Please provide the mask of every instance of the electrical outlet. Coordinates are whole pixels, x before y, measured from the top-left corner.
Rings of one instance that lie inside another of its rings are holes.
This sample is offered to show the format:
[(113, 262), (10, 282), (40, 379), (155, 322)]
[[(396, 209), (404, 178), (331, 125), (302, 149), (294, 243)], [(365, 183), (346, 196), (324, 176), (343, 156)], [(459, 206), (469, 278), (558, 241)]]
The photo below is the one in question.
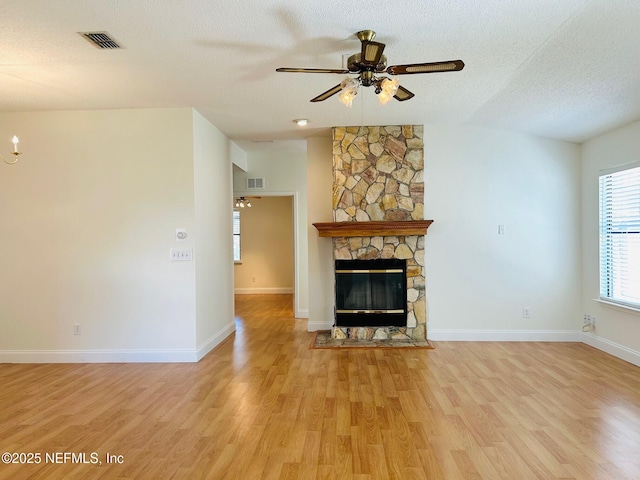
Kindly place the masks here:
[(590, 332), (594, 330), (595, 328), (596, 317), (589, 314), (584, 314), (582, 331), (585, 332)]
[(531, 314), (530, 308), (528, 307), (523, 307), (522, 312), (523, 319), (524, 318), (530, 318)]
[(81, 333), (81, 329), (79, 324), (74, 324), (73, 329), (74, 335), (80, 335)]

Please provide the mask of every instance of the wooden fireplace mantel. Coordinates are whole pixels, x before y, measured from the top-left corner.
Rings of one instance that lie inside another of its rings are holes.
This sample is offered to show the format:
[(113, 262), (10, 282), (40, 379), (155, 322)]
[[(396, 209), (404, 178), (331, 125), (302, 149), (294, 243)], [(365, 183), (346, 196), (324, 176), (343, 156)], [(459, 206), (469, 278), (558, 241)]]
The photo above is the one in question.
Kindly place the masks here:
[(327, 222), (313, 223), (319, 233), (319, 237), (352, 237), (385, 236), (401, 236), (426, 235), (428, 228), (434, 220), (413, 220), (411, 221), (380, 221), (358, 222)]

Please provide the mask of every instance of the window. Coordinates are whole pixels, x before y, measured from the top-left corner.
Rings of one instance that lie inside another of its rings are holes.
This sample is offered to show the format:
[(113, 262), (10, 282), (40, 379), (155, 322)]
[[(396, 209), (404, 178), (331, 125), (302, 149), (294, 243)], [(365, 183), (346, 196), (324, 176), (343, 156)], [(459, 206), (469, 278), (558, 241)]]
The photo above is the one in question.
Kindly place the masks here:
[(600, 172), (600, 299), (640, 309), (640, 163), (632, 164)]
[(234, 209), (233, 214), (233, 248), (234, 262), (241, 262), (240, 237), (240, 211)]

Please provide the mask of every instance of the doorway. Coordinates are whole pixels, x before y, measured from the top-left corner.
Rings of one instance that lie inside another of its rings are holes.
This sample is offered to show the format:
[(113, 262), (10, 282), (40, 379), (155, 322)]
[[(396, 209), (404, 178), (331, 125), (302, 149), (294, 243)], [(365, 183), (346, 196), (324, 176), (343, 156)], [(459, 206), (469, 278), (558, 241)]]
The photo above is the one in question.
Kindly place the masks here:
[(234, 263), (234, 290), (236, 294), (295, 294), (295, 240), (293, 196), (287, 196), (263, 196), (250, 198), (251, 207), (235, 208), (239, 213), (239, 220), (240, 259)]

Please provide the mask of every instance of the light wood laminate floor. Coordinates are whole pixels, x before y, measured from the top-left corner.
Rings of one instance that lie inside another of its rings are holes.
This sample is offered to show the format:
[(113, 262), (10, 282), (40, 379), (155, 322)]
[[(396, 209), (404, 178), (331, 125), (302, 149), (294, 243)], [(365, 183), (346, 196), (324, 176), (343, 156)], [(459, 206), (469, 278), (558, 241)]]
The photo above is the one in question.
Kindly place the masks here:
[[(435, 350), (379, 349), (310, 350), (306, 321), (292, 319), (291, 295), (243, 295), (236, 298), (237, 332), (197, 364), (88, 364), (0, 365), (0, 452), (41, 453), (40, 465), (0, 465), (0, 479), (350, 479), (488, 479), (640, 479), (640, 369), (583, 344), (551, 343), (437, 342)], [(97, 458), (102, 464), (78, 464), (59, 456), (65, 452), (85, 455), (87, 463)], [(123, 463), (106, 463), (107, 452)]]

